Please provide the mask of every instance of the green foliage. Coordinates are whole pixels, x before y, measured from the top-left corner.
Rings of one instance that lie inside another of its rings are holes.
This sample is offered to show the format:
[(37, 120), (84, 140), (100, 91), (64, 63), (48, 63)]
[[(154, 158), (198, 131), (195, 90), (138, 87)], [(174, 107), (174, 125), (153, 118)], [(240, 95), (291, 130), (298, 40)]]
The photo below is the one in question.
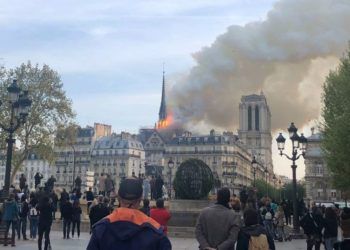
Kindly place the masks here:
[(190, 159), (181, 163), (176, 173), (174, 181), (174, 189), (176, 193), (176, 197), (179, 199), (191, 199), (195, 200), (207, 198), (210, 191), (213, 187), (214, 181), (213, 175), (210, 169), (203, 161), (196, 159)]
[[(275, 201), (279, 201), (284, 198), (285, 199), (292, 200), (293, 188), (292, 183), (290, 183), (285, 185), (280, 189), (276, 188), (273, 186), (269, 184), (267, 184), (268, 190), (268, 197), (275, 200)], [(264, 180), (260, 179), (256, 180), (257, 198), (260, 199), (265, 196), (266, 196), (266, 183)], [(297, 198), (300, 199), (304, 197), (305, 195), (305, 188), (303, 185), (297, 184)]]
[[(29, 62), (14, 69), (6, 69), (2, 68), (0, 71), (0, 98), (3, 102), (0, 112), (0, 120), (4, 125), (8, 126), (10, 111), (9, 105), (6, 101), (8, 97), (6, 89), (12, 81), (13, 78), (16, 78), (19, 85), (22, 89), (29, 91), (29, 98), (33, 101), (27, 118), (27, 122), (16, 131), (15, 135), (17, 148), (15, 149), (12, 165), (12, 179), (30, 152), (34, 152), (51, 163), (54, 158), (53, 145), (54, 147), (54, 137), (58, 128), (63, 125), (69, 124), (75, 115), (72, 109), (72, 102), (67, 97), (62, 84), (60, 77), (56, 71), (52, 70), (49, 66), (45, 65), (41, 68), (37, 65), (33, 65)], [(1, 149), (6, 147), (5, 139), (8, 133), (0, 130), (0, 137)]]
[(350, 50), (348, 50), (341, 60), (339, 67), (334, 71), (330, 72), (323, 87), (323, 108), (322, 113), (323, 121), (322, 128), (323, 136), (322, 147), (328, 169), (332, 176), (335, 188), (345, 191), (350, 191), (350, 164), (349, 166), (350, 158), (350, 76)]

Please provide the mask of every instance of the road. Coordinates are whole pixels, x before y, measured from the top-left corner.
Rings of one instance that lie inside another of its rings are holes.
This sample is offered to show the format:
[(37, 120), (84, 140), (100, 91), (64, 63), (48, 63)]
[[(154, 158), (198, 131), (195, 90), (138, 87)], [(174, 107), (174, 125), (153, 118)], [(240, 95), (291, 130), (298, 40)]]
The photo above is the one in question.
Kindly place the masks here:
[[(81, 250), (86, 249), (90, 236), (88, 233), (82, 233), (79, 239), (75, 238), (67, 240), (62, 240), (62, 232), (54, 231), (51, 234), (51, 244), (53, 250)], [(198, 249), (198, 245), (196, 239), (171, 238), (172, 245), (174, 250), (193, 250)], [(294, 241), (284, 243), (276, 242), (276, 250), (303, 250), (306, 248), (306, 244), (305, 240), (292, 240)], [(31, 240), (26, 241), (20, 240), (16, 242), (16, 249), (31, 250), (38, 250), (37, 241)], [(1, 246), (1, 249), (6, 249), (5, 247)], [(9, 246), (8, 249), (14, 249)]]

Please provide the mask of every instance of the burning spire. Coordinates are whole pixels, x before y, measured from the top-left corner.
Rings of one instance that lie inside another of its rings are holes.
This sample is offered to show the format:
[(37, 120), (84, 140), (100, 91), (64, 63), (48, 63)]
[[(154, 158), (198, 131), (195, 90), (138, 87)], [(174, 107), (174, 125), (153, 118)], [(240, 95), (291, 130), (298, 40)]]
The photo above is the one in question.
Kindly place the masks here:
[(166, 101), (165, 90), (165, 78), (164, 63), (163, 66), (163, 73), (162, 90), (162, 94), (160, 107), (159, 112), (159, 119), (157, 125), (157, 129), (159, 129), (166, 128), (170, 123), (167, 111)]

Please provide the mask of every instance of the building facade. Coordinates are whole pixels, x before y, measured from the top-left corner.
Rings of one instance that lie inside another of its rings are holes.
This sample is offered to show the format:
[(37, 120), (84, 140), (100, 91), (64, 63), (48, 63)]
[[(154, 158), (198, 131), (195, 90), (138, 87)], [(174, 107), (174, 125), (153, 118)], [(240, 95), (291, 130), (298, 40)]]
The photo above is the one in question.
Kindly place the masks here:
[(341, 193), (332, 187), (331, 178), (327, 168), (326, 163), (321, 150), (322, 134), (320, 133), (315, 133), (313, 128), (312, 130), (312, 135), (306, 139), (308, 139), (308, 145), (305, 156), (305, 175), (306, 195), (306, 199), (310, 201), (322, 202), (333, 201), (341, 201)]
[(84, 128), (78, 128), (77, 132), (77, 136), (74, 143), (58, 147), (55, 147), (56, 160), (55, 162), (56, 186), (62, 188), (70, 189), (74, 187), (74, 180), (78, 175), (82, 180), (82, 189), (85, 190), (86, 186), (86, 172), (91, 170), (91, 151), (95, 138), (95, 129), (88, 126)]
[(272, 151), (271, 119), (271, 113), (265, 96), (262, 92), (260, 95), (253, 94), (253, 95), (242, 96), (241, 101), (239, 105), (239, 126), (238, 135), (240, 139), (246, 146), (252, 155), (256, 156), (256, 159), (266, 168), (267, 168), (270, 175), (273, 174)]
[(120, 133), (122, 134), (113, 134), (109, 136), (102, 137), (95, 141), (91, 152), (92, 168), (95, 173), (95, 189), (98, 185), (98, 180), (102, 173), (110, 175), (115, 184), (116, 187), (118, 187), (122, 179), (128, 176), (139, 176), (144, 174), (145, 154), (142, 143), (138, 141), (136, 136), (125, 132)]
[(164, 178), (168, 184), (169, 182), (169, 170), (167, 163), (170, 159), (175, 163), (172, 172), (175, 173), (177, 169), (183, 161), (193, 158), (201, 160), (207, 164), (213, 172), (214, 178), (220, 182), (222, 186), (226, 186), (233, 192), (237, 194), (244, 187), (252, 185), (253, 177), (251, 162), (252, 161), (251, 154), (232, 132), (225, 132), (222, 134), (218, 134), (213, 130), (211, 130), (209, 135), (194, 136), (190, 132), (186, 132), (181, 136), (176, 136), (171, 142), (167, 144), (165, 152), (165, 174)]

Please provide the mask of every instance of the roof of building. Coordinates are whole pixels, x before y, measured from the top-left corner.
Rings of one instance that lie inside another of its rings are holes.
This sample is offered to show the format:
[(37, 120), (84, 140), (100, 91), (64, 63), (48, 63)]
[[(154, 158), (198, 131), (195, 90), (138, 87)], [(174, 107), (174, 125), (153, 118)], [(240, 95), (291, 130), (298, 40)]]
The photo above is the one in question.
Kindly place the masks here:
[(321, 141), (323, 138), (323, 134), (321, 133), (315, 133), (311, 135), (312, 136), (307, 137), (307, 139), (309, 142), (316, 141)]
[(102, 137), (95, 142), (93, 150), (100, 149), (134, 149), (143, 150), (143, 148), (142, 144), (138, 139), (137, 141), (136, 137), (127, 133), (117, 134), (113, 134), (110, 136), (106, 136)]
[(315, 147), (308, 149), (306, 152), (306, 158), (309, 157), (322, 157), (323, 155), (323, 153), (320, 147)]
[(94, 134), (94, 128), (89, 126), (85, 127), (87, 128), (80, 128), (80, 127), (78, 128), (77, 137), (92, 137)]

